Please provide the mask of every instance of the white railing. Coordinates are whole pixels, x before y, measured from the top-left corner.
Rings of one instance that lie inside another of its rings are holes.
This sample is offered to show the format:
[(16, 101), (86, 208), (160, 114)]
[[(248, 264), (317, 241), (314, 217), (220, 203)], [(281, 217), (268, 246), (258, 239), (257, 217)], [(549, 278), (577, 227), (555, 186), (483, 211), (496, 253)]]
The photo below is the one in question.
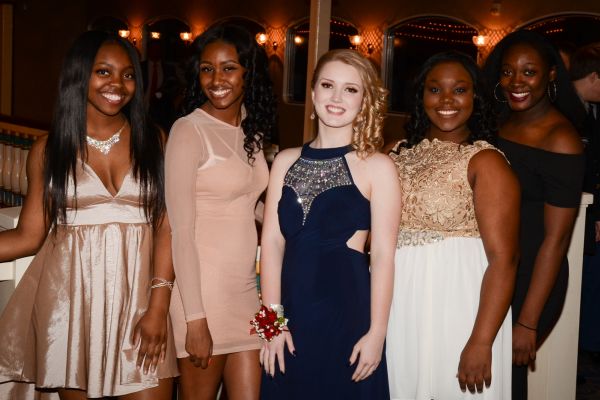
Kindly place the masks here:
[(26, 163), (30, 148), (35, 140), (41, 136), (46, 135), (47, 131), (42, 130), (8, 122), (0, 121), (0, 207), (12, 207), (21, 205), (27, 192), (28, 185), (26, 171)]

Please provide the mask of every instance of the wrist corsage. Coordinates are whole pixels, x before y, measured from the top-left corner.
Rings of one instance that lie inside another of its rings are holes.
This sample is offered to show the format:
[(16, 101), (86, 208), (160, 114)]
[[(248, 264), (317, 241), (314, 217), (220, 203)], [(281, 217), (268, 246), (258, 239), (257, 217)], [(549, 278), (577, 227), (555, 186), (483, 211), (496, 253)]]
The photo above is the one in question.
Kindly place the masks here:
[(283, 306), (278, 304), (271, 304), (269, 308), (264, 305), (262, 305), (258, 312), (255, 314), (254, 318), (250, 323), (252, 327), (250, 330), (250, 334), (258, 334), (259, 337), (269, 342), (275, 337), (279, 335), (282, 331), (287, 330), (288, 319), (284, 317)]

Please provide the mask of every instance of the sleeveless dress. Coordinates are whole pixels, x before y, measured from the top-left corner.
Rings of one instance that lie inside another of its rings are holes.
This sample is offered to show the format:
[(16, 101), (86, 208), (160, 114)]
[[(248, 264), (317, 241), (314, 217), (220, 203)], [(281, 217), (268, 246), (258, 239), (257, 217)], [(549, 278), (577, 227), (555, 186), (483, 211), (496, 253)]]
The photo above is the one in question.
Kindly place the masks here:
[[(125, 177), (121, 187), (115, 196), (111, 195), (89, 165), (79, 162), (77, 168), (77, 199), (76, 209), (72, 178), (67, 191), (67, 223), (58, 225), (48, 236), (18, 285), (0, 320), (0, 383), (0, 399), (30, 399), (41, 396), (33, 388), (77, 388), (85, 391), (88, 397), (118, 396), (157, 386), (159, 378), (178, 376), (173, 340), (169, 334), (166, 362), (158, 364), (157, 372), (145, 374), (136, 367), (137, 349), (132, 342), (134, 327), (146, 310), (151, 291), (153, 233), (140, 206), (139, 186), (130, 171)], [(51, 398), (59, 398), (54, 392)]]
[(361, 193), (354, 183), (344, 155), (352, 149), (348, 147), (317, 149), (304, 145), (300, 157), (287, 172), (278, 209), (280, 229), (286, 241), (281, 280), (281, 298), (296, 350), (296, 355), (285, 352), (285, 375), (277, 371), (274, 378), (263, 375), (261, 390), (261, 400), (335, 399), (346, 400), (359, 399), (370, 400), (389, 399), (385, 354), (373, 375), (357, 384), (350, 379), (357, 365), (348, 365), (354, 344), (370, 329), (370, 277), (368, 256), (345, 245), (356, 231), (370, 229), (370, 203)]
[[(261, 343), (257, 335), (250, 335), (250, 321), (260, 307), (256, 276), (257, 232), (255, 222), (255, 208), (258, 199), (268, 184), (268, 168), (262, 151), (255, 153), (253, 162), (249, 163), (243, 146), (244, 134), (241, 126), (233, 126), (217, 119), (199, 108), (175, 122), (170, 133), (165, 156), (166, 204), (172, 230), (173, 259), (176, 277), (170, 309), (178, 358), (189, 357), (185, 349), (186, 322), (206, 317), (213, 342), (213, 355), (260, 349)], [(242, 108), (242, 118), (246, 114)]]
[[(530, 283), (536, 257), (544, 237), (544, 205), (548, 204), (557, 207), (578, 208), (580, 203), (584, 170), (584, 155), (554, 153), (500, 138), (498, 142), (499, 148), (504, 152), (519, 180), (521, 188), (520, 257), (512, 305), (514, 319), (517, 320), (524, 302)], [(566, 294), (569, 272), (566, 254), (562, 261), (555, 285), (546, 302), (538, 323), (538, 338), (542, 338), (549, 334), (560, 315)], [(527, 399), (527, 366), (514, 366), (513, 371), (513, 400)]]
[(506, 400), (510, 398), (512, 347), (511, 314), (509, 310), (492, 346), (492, 385), (479, 394), (462, 393), (456, 376), (461, 353), (471, 334), (478, 310), (482, 280), (488, 264), (476, 221), (472, 190), (468, 181), (467, 172), (470, 159), (481, 150), (496, 149), (485, 141), (477, 141), (471, 145), (461, 145), (451, 142), (425, 139), (410, 149), (399, 147), (391, 155), (396, 164), (401, 182), (403, 207), (395, 263), (394, 291), (387, 336), (387, 353), (391, 398), (395, 400), (429, 400), (480, 399)]

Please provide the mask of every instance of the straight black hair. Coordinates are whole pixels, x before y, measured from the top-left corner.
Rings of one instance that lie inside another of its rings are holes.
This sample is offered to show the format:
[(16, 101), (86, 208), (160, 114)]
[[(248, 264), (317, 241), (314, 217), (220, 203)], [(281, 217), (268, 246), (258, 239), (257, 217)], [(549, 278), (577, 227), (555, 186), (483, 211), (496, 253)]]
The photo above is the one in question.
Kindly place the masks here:
[(117, 43), (126, 51), (134, 67), (135, 85), (135, 92), (130, 102), (124, 106), (123, 111), (131, 126), (130, 145), (130, 154), (133, 175), (140, 185), (140, 197), (147, 220), (156, 228), (160, 222), (165, 211), (164, 194), (164, 161), (163, 157), (164, 143), (160, 130), (149, 119), (143, 104), (143, 87), (141, 66), (136, 49), (127, 41), (115, 35), (100, 31), (88, 31), (78, 37), (69, 50), (64, 61), (59, 81), (58, 96), (44, 154), (44, 208), (45, 216), (51, 227), (66, 222), (67, 190), (70, 177), (73, 183), (76, 201), (77, 185), (76, 167), (78, 162), (83, 163), (87, 158), (86, 136), (87, 104), (88, 87), (95, 58), (102, 45), (109, 43)]

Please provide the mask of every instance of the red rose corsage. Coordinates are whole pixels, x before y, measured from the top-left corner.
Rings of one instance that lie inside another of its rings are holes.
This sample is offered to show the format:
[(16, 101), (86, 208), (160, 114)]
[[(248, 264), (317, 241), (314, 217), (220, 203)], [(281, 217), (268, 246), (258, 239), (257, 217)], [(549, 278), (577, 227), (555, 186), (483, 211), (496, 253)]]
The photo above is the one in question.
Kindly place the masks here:
[(269, 308), (264, 305), (262, 305), (258, 312), (255, 314), (254, 319), (250, 321), (252, 327), (250, 330), (250, 334), (258, 334), (259, 337), (269, 342), (275, 337), (279, 335), (282, 331), (287, 330), (286, 328), (288, 321), (283, 314), (283, 306), (279, 305), (273, 305)]

